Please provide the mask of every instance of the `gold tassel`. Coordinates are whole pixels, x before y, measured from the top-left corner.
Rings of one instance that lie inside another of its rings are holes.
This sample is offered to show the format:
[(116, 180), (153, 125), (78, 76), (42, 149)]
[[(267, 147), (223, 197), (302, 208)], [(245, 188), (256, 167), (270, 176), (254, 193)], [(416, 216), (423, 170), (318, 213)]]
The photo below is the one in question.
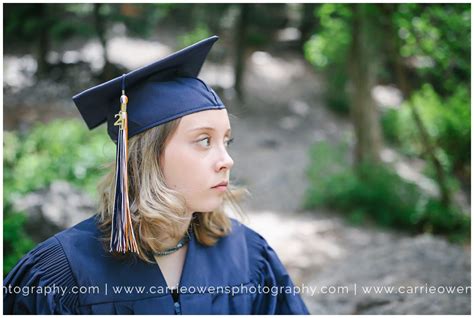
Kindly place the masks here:
[(129, 251), (139, 254), (139, 251), (133, 229), (129, 204), (128, 191), (128, 171), (127, 167), (128, 151), (128, 127), (127, 110), (128, 98), (125, 94), (125, 77), (123, 74), (122, 79), (122, 94), (120, 98), (121, 107), (120, 112), (114, 116), (118, 118), (113, 125), (119, 127), (116, 156), (115, 196), (114, 197), (114, 208), (112, 222), (110, 245), (110, 251), (113, 251), (125, 253)]

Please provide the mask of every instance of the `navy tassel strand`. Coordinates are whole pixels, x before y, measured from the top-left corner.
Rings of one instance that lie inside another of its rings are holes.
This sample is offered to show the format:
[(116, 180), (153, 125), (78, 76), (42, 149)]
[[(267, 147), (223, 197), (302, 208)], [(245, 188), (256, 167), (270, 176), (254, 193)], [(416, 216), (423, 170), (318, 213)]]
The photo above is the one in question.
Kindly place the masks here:
[(121, 108), (119, 113), (114, 116), (118, 118), (114, 125), (119, 126), (116, 154), (116, 164), (115, 187), (114, 208), (112, 222), (110, 245), (110, 251), (120, 252), (125, 253), (129, 251), (139, 254), (138, 248), (133, 228), (128, 198), (128, 171), (127, 167), (128, 149), (128, 132), (127, 109), (128, 98), (125, 94), (125, 74), (122, 77), (122, 94), (120, 98)]

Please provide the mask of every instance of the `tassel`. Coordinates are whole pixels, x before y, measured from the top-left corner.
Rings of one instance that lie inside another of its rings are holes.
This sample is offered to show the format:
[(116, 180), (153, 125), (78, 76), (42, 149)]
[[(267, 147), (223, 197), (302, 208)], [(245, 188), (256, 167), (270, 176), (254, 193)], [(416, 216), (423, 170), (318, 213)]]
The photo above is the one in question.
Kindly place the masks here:
[(114, 125), (119, 127), (116, 155), (115, 194), (110, 243), (110, 252), (120, 252), (125, 253), (129, 251), (139, 254), (138, 248), (132, 225), (131, 216), (128, 198), (128, 174), (127, 165), (128, 151), (127, 147), (128, 139), (128, 129), (127, 108), (128, 98), (125, 94), (125, 74), (122, 77), (122, 94), (120, 98), (121, 108), (118, 114), (114, 115), (118, 118)]

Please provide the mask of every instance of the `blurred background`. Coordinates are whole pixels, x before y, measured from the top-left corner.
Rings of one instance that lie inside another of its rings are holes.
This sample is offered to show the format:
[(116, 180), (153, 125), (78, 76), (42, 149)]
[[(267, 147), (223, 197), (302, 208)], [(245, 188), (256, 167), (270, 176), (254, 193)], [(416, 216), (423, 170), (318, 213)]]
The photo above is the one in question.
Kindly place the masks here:
[[(249, 189), (252, 195), (243, 203), (247, 225), (261, 233), (278, 253), (296, 284), (303, 286), (348, 286), (350, 292), (302, 294), (312, 314), (470, 314), (470, 291), (448, 293), (442, 286), (470, 286), (471, 96), (471, 4), (163, 4), (68, 4), (4, 4), (3, 108), (4, 132), (4, 233), (4, 276), (36, 243), (88, 217), (95, 211), (96, 183), (104, 172), (103, 164), (114, 159), (115, 145), (109, 140), (104, 127), (89, 132), (70, 98), (76, 93), (151, 62), (213, 34), (220, 36), (199, 76), (215, 88), (228, 107), (235, 141), (229, 149), (235, 163), (230, 180)], [(362, 292), (361, 286), (436, 286), (436, 293)]]

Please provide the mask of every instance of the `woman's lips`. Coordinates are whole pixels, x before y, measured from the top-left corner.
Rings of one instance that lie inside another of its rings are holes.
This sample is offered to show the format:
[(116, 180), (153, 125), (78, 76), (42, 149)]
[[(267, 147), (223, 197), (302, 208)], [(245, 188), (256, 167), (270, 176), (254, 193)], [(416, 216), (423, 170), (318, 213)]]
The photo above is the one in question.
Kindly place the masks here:
[(211, 189), (214, 189), (220, 191), (226, 191), (227, 189), (227, 185), (225, 184), (221, 185), (220, 185), (212, 187)]
[(221, 183), (214, 185), (216, 186), (211, 187), (213, 188), (221, 186), (226, 186), (228, 185), (228, 181), (224, 181), (220, 182)]

